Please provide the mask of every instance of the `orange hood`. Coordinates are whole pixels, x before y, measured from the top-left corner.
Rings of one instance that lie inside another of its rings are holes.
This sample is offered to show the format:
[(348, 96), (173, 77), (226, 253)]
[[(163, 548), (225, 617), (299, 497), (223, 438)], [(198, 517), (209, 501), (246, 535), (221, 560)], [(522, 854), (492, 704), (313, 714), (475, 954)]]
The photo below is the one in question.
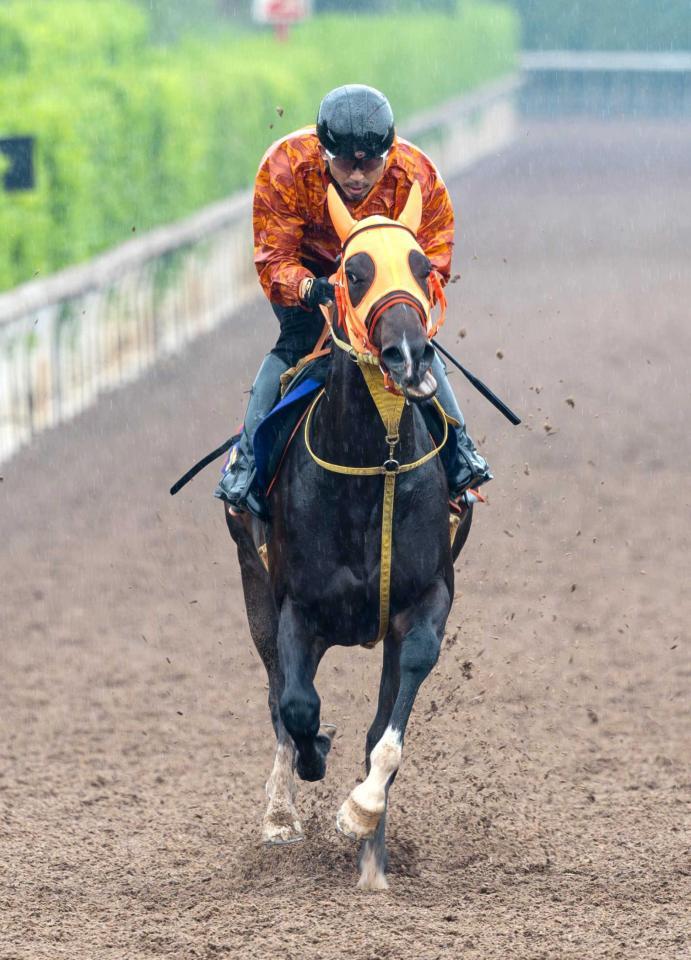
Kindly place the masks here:
[[(327, 196), (330, 216), (342, 245), (341, 264), (335, 276), (336, 296), (340, 322), (356, 350), (374, 353), (378, 352), (371, 340), (376, 323), (384, 311), (395, 303), (404, 302), (416, 309), (428, 336), (432, 338), (443, 322), (446, 304), (439, 277), (434, 271), (429, 277), (427, 289), (423, 289), (413, 274), (409, 257), (414, 250), (425, 256), (416, 238), (422, 216), (422, 196), (419, 183), (414, 181), (405, 207), (397, 221), (376, 214), (359, 221), (354, 220), (333, 186), (329, 186)], [(348, 260), (357, 253), (366, 253), (374, 262), (375, 272), (372, 284), (355, 307), (351, 301), (345, 274)], [(432, 306), (440, 304), (441, 314), (435, 325), (431, 319)]]

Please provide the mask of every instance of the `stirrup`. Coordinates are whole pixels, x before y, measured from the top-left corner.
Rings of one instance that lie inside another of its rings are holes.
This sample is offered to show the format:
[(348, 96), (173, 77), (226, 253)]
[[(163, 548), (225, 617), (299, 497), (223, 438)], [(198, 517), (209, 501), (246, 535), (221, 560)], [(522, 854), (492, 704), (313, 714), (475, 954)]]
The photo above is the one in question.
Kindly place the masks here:
[(461, 524), (469, 509), (477, 502), (487, 503), (486, 498), (479, 493), (476, 489), (468, 488), (460, 494), (454, 499), (449, 499), (449, 527), (451, 546), (453, 546), (457, 532)]
[(449, 499), (449, 507), (452, 514), (462, 517), (472, 505), (478, 502), (487, 503), (487, 498), (480, 493), (477, 489), (471, 488), (467, 488), (455, 497)]
[(253, 491), (250, 491), (241, 498), (236, 498), (232, 501), (221, 497), (227, 505), (229, 511), (232, 516), (237, 516), (247, 512), (263, 522), (268, 521), (268, 510), (264, 498)]
[(234, 491), (229, 497), (222, 485), (222, 480), (232, 473), (232, 469), (227, 471), (216, 487), (215, 496), (228, 504), (231, 514), (236, 516), (241, 513), (247, 512), (263, 521), (268, 518), (268, 514), (265, 499), (256, 489), (255, 485), (256, 475), (256, 467), (252, 466), (248, 473), (244, 484), (238, 491)]

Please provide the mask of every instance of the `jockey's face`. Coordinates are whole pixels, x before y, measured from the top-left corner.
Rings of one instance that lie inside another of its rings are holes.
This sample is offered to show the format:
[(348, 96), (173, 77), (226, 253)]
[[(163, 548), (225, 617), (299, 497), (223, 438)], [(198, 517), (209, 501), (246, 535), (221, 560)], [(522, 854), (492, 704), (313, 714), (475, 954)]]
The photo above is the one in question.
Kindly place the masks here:
[(331, 177), (336, 183), (347, 200), (354, 202), (358, 202), (368, 195), (375, 185), (383, 176), (386, 163), (386, 154), (380, 157), (370, 158), (363, 152), (356, 152), (355, 157), (339, 157), (329, 153), (321, 147), (323, 161), (327, 164)]

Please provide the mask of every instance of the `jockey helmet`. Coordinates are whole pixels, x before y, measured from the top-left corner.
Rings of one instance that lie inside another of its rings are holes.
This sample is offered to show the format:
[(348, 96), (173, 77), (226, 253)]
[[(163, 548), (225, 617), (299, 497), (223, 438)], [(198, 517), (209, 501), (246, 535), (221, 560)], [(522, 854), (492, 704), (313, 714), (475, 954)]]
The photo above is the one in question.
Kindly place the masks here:
[(319, 107), (316, 127), (318, 137), (322, 145), (329, 153), (339, 156), (353, 156), (361, 153), (369, 158), (380, 157), (390, 149), (395, 135), (393, 114), (387, 98), (380, 92), (372, 87), (356, 84), (349, 84), (337, 88), (326, 94)]

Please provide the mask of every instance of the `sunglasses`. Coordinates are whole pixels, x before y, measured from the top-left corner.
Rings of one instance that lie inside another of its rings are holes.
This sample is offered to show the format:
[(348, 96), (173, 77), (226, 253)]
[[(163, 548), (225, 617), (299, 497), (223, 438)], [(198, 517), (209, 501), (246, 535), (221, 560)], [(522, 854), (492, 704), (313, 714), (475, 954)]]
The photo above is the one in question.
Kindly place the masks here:
[(364, 174), (370, 174), (376, 171), (386, 160), (388, 151), (378, 156), (367, 158), (344, 157), (336, 155), (328, 151), (325, 151), (326, 156), (332, 168), (339, 174), (346, 176), (353, 172), (355, 169), (360, 168)]

